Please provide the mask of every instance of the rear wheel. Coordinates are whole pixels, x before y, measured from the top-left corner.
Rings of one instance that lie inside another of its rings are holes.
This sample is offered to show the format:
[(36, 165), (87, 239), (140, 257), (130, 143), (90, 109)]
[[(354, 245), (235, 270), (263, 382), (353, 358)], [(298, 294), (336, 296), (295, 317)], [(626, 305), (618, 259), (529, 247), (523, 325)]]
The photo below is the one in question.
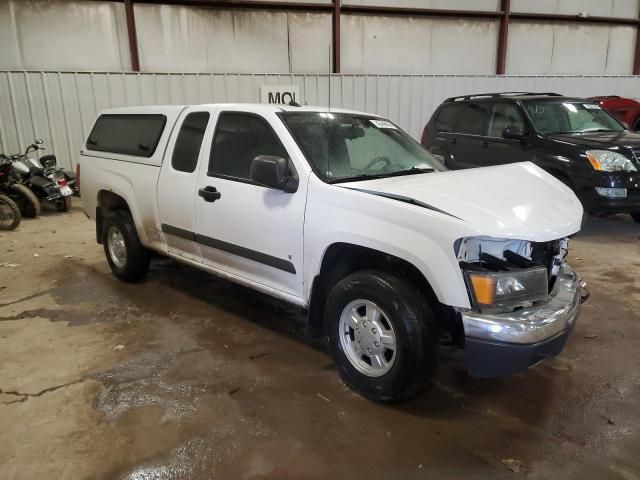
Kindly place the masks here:
[(141, 244), (133, 221), (129, 212), (122, 210), (113, 211), (105, 218), (102, 229), (102, 240), (106, 257), (113, 274), (120, 279), (128, 282), (132, 282), (142, 279), (148, 271), (150, 260), (150, 252)]
[(438, 335), (437, 322), (425, 299), (410, 285), (396, 276), (379, 271), (365, 270), (350, 275), (338, 282), (329, 295), (326, 311), (326, 319), (332, 355), (343, 380), (349, 386), (368, 399), (379, 402), (395, 402), (407, 399), (421, 392), (428, 386), (435, 371), (437, 357)]
[(0, 230), (13, 230), (21, 223), (21, 214), (18, 206), (12, 199), (5, 195), (0, 194)]
[(40, 201), (31, 189), (25, 185), (17, 183), (10, 186), (10, 188), (16, 196), (16, 202), (20, 209), (22, 215), (26, 218), (35, 218), (40, 215), (41, 209)]
[(635, 212), (630, 214), (634, 221), (640, 223), (640, 212)]

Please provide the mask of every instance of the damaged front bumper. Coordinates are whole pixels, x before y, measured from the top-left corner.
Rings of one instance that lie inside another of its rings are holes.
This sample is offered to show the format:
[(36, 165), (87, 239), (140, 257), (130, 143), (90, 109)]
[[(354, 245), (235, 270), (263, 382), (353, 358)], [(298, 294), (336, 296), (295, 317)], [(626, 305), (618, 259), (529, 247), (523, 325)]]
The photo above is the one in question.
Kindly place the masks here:
[(570, 267), (565, 264), (561, 267), (548, 301), (508, 313), (480, 313), (472, 311), (462, 312), (461, 316), (465, 334), (465, 365), (470, 375), (481, 377), (491, 377), (508, 375), (523, 371), (545, 359), (560, 354), (579, 315), (581, 303), (589, 297), (584, 284)]

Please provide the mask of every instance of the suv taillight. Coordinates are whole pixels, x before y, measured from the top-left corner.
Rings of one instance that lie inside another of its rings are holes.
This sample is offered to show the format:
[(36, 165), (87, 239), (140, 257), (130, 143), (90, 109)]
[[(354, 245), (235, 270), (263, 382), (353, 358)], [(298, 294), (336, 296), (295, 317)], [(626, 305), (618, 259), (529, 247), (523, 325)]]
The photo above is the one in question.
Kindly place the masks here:
[(425, 126), (422, 133), (421, 140), (421, 144), (424, 146), (426, 146), (426, 144), (428, 136), (428, 125), (425, 125)]
[(61, 187), (67, 186), (67, 180), (63, 178), (59, 179), (57, 179), (57, 184)]

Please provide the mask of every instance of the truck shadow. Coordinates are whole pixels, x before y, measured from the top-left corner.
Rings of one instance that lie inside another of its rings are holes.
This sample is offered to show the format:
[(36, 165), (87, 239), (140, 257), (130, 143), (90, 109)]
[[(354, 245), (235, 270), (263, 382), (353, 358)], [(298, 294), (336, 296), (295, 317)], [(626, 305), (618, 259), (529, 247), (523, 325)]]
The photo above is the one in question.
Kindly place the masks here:
[[(448, 347), (440, 349), (438, 378), (427, 392), (408, 402), (389, 407), (411, 415), (428, 418), (447, 418), (498, 410), (509, 416), (531, 425), (537, 424), (548, 414), (550, 401), (549, 392), (554, 382), (552, 369), (543, 366), (509, 378), (477, 379), (467, 375), (462, 362), (462, 350)], [(168, 260), (162, 260), (153, 262), (153, 267), (147, 282), (157, 283), (195, 299), (203, 307), (212, 311), (220, 310), (264, 328), (326, 353), (327, 362), (323, 369), (337, 372), (323, 340), (310, 338), (305, 330), (306, 314), (304, 310), (242, 286), (213, 276), (197, 269)], [(199, 315), (206, 314), (206, 310), (199, 309), (191, 313)], [(168, 308), (177, 308), (169, 299)]]

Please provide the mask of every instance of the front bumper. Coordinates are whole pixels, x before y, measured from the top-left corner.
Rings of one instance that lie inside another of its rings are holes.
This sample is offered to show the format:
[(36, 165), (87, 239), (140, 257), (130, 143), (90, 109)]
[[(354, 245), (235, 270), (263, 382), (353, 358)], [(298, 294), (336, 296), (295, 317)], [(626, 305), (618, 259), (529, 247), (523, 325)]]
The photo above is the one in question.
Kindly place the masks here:
[(512, 312), (502, 313), (481, 313), (469, 311), (461, 313), (465, 336), (465, 365), (470, 375), (481, 377), (503, 376), (522, 371), (546, 358), (557, 355), (562, 349), (579, 315), (581, 304), (589, 295), (577, 274), (565, 264), (561, 268), (549, 298), (546, 302)]

